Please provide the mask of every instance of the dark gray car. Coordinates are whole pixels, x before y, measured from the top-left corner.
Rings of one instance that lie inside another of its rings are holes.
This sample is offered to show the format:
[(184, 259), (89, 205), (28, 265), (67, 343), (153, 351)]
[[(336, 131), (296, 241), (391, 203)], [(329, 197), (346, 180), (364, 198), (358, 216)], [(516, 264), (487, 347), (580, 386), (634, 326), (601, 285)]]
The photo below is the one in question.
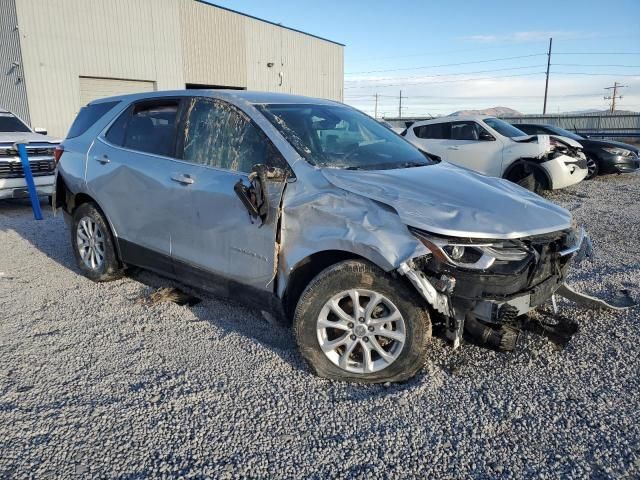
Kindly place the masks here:
[(424, 363), (433, 320), (441, 319), (456, 348), (464, 332), (495, 348), (512, 349), (518, 332), (515, 319), (549, 300), (555, 292), (582, 299), (563, 284), (572, 256), (588, 244), (581, 229), (576, 229), (567, 211), (505, 180), (486, 177), (432, 158), (363, 113), (337, 102), (288, 95), (231, 91), (176, 91), (124, 96), (94, 101), (81, 111), (63, 144), (54, 207), (63, 209), (70, 224), (73, 248), (81, 271), (96, 282), (117, 278), (128, 265), (143, 267), (227, 297), (235, 297), (292, 322), (301, 352), (316, 373), (326, 377), (371, 382), (402, 380), (413, 376)]

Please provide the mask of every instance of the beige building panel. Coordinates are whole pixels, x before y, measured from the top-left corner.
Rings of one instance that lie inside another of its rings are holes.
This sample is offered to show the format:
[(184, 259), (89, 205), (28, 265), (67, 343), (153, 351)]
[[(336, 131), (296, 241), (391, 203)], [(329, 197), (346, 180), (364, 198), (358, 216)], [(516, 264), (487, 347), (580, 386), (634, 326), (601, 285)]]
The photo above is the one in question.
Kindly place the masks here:
[(185, 83), (189, 83), (236, 87), (246, 87), (246, 50), (245, 23), (246, 17), (223, 9), (191, 0), (181, 0), (180, 7), (180, 21), (182, 29), (182, 45)]
[[(129, 81), (154, 82), (156, 90), (183, 89), (186, 83), (238, 87), (266, 91), (279, 91), (341, 100), (343, 96), (343, 50), (342, 46), (237, 13), (191, 0), (15, 0), (31, 124), (46, 127), (53, 135), (64, 136), (77, 113), (89, 97), (86, 85), (81, 88), (80, 77), (87, 77)], [(129, 89), (122, 84), (124, 91), (117, 92), (117, 82), (108, 86), (109, 93), (129, 93)]]
[[(257, 20), (247, 18), (247, 88), (252, 90), (275, 91), (327, 98), (341, 101), (343, 97), (343, 46)], [(270, 62), (275, 64), (271, 67), (267, 67)]]
[(53, 135), (64, 136), (79, 109), (83, 106), (80, 91), (80, 77), (104, 77), (155, 82), (158, 89), (184, 88), (178, 7), (172, 0), (111, 0), (107, 2), (100, 0), (60, 0), (54, 1), (16, 0), (30, 113), (33, 124), (46, 127)]

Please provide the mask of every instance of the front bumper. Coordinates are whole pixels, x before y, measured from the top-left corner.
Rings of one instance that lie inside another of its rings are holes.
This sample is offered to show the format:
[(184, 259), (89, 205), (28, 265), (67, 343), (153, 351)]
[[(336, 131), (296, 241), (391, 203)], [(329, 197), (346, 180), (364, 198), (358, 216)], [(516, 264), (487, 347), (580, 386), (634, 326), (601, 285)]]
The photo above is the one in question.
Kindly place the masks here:
[(551, 181), (551, 189), (558, 189), (573, 185), (585, 179), (588, 174), (587, 163), (586, 159), (578, 159), (570, 157), (566, 155), (560, 155), (555, 158), (542, 163), (541, 165), (547, 172)]
[[(24, 198), (29, 197), (29, 194), (25, 178), (10, 178), (8, 179), (0, 179), (0, 200), (12, 198)], [(34, 176), (34, 183), (36, 187), (37, 194), (40, 196), (50, 196), (53, 194), (54, 186), (54, 180), (55, 176), (53, 175), (38, 176)]]
[(591, 242), (581, 228), (579, 231), (571, 230), (524, 239), (531, 250), (529, 256), (521, 261), (494, 266), (486, 270), (473, 270), (458, 268), (439, 260), (436, 255), (426, 255), (401, 265), (398, 271), (406, 277), (433, 308), (445, 316), (448, 336), (456, 348), (460, 343), (465, 322), (469, 315), (490, 324), (501, 325), (551, 300), (555, 292), (562, 288), (571, 259), (581, 260), (592, 255)]
[(601, 163), (601, 173), (630, 173), (640, 169), (640, 157), (633, 155), (624, 156), (620, 155), (612, 155), (608, 154), (602, 157)]

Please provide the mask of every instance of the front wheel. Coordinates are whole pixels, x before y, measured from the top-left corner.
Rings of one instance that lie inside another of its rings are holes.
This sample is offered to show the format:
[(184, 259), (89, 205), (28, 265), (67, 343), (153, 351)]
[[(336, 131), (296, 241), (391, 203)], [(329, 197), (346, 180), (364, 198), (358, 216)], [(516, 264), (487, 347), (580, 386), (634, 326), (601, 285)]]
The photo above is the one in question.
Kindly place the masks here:
[(92, 203), (83, 203), (73, 213), (73, 220), (71, 226), (71, 240), (76, 261), (79, 268), (85, 276), (97, 282), (114, 280), (122, 276), (123, 270), (116, 253), (114, 241), (107, 223), (100, 211)]
[(588, 173), (585, 179), (592, 179), (598, 175), (599, 171), (599, 166), (597, 162), (592, 156), (588, 155), (587, 154), (586, 160), (587, 158), (587, 167)]
[(412, 377), (424, 364), (431, 335), (431, 325), (429, 316), (421, 301), (408, 285), (366, 262), (350, 260), (328, 267), (312, 280), (303, 293), (297, 305), (294, 317), (294, 326), (297, 343), (304, 358), (318, 375), (330, 379), (369, 383), (405, 380)]

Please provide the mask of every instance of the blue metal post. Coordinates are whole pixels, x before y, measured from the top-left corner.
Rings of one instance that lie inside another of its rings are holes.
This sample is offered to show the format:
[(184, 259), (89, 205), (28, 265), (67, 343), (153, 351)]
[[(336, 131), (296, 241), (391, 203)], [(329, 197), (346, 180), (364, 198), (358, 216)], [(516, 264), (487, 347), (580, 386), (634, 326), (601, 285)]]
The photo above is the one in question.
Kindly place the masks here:
[(38, 221), (43, 219), (42, 213), (40, 208), (40, 204), (28, 158), (27, 150), (24, 144), (18, 142), (17, 146), (21, 162), (31, 201), (34, 217)]

